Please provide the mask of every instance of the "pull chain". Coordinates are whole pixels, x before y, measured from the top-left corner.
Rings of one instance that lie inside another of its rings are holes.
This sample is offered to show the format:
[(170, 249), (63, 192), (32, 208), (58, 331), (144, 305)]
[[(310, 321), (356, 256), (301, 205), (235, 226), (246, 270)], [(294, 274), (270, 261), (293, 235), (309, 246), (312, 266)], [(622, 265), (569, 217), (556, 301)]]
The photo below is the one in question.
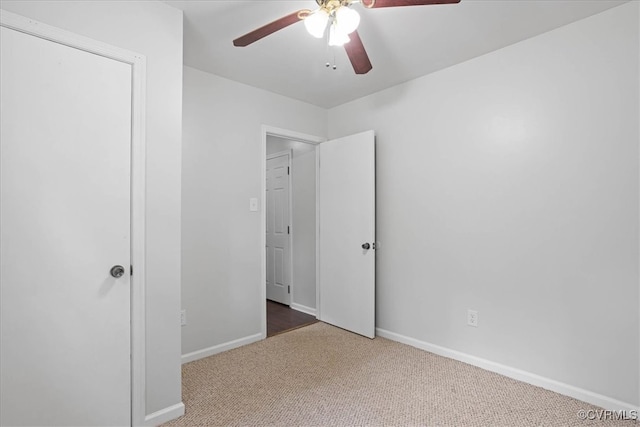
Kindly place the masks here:
[[(337, 69), (335, 53), (335, 48), (331, 50), (331, 51), (333, 58), (333, 64), (332, 69), (335, 70)], [(329, 60), (331, 58), (329, 58), (325, 64), (326, 68), (328, 68), (332, 65), (331, 64)], [(330, 56), (329, 50), (327, 53), (327, 57), (331, 57)], [(330, 49), (330, 47), (327, 48)]]
[(329, 31), (326, 31), (326, 53), (327, 61), (325, 65), (327, 69), (328, 68), (330, 67), (329, 57), (330, 59), (330, 55), (329, 36)]
[(335, 56), (335, 46), (333, 50), (329, 44), (330, 32), (331, 31), (326, 31), (326, 45), (327, 49), (326, 53), (327, 61), (325, 65), (326, 68), (329, 68), (331, 65), (330, 61), (331, 57), (331, 53), (332, 53), (333, 59), (333, 64), (332, 69), (335, 70), (337, 69), (336, 61)]

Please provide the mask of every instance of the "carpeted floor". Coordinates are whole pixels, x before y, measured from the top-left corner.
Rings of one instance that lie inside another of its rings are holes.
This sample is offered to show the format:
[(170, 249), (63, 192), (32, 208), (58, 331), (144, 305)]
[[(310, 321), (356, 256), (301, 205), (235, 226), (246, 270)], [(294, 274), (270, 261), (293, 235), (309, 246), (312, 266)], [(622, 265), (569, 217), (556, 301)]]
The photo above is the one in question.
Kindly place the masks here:
[(381, 338), (370, 340), (322, 323), (317, 323), (243, 347), (183, 365), (183, 400), (186, 405), (186, 415), (164, 426), (215, 426), (222, 425), (251, 426), (405, 426), (590, 426), (594, 425), (635, 427), (640, 425), (637, 421), (583, 421), (578, 418), (578, 411), (599, 410), (594, 406), (475, 367)]

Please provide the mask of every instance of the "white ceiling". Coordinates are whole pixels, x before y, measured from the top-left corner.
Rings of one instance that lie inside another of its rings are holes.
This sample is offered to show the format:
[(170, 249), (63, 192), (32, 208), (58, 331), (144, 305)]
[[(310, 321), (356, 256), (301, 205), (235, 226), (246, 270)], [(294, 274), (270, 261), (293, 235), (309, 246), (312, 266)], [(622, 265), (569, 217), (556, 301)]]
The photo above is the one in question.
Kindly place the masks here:
[[(303, 23), (295, 24), (241, 49), (232, 45), (232, 40), (267, 23), (299, 9), (315, 9), (315, 0), (264, 0), (242, 1), (213, 0), (203, 1), (174, 0), (164, 2), (184, 11), (184, 64), (240, 82), (323, 107), (329, 108), (470, 59), (603, 11), (626, 2), (608, 0), (462, 0), (460, 4), (370, 9), (355, 5), (362, 18), (358, 31), (373, 65), (373, 70), (365, 75), (355, 75), (343, 48), (328, 49), (324, 40), (311, 37), (306, 31)], [(324, 67), (328, 58), (332, 63), (334, 54), (338, 70)]]

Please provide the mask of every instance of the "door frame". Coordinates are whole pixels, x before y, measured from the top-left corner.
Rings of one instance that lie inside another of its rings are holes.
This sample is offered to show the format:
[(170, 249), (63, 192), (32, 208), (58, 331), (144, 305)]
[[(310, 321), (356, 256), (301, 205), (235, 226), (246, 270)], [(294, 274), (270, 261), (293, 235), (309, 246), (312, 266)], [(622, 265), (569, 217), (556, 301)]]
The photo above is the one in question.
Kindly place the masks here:
[[(266, 302), (266, 211), (265, 207), (266, 195), (266, 163), (267, 159), (266, 148), (268, 136), (272, 136), (307, 143), (315, 146), (316, 152), (316, 313), (319, 313), (320, 306), (318, 284), (318, 247), (319, 241), (318, 200), (318, 167), (319, 163), (318, 154), (318, 145), (327, 140), (326, 138), (275, 127), (267, 125), (261, 125), (261, 158), (260, 162), (261, 168), (261, 196), (260, 223), (261, 261), (260, 296), (261, 339), (265, 339), (267, 335)], [(291, 301), (293, 301), (294, 290), (292, 285)], [(291, 267), (293, 270), (293, 265), (291, 262)]]
[(36, 21), (32, 19), (0, 9), (0, 26), (131, 65), (132, 71), (131, 166), (131, 228), (130, 232), (131, 252), (131, 264), (135, 269), (135, 273), (131, 277), (131, 296), (130, 300), (131, 318), (131, 425), (144, 425), (146, 421), (146, 390), (145, 385), (146, 377), (145, 338), (146, 334), (145, 315), (145, 290), (146, 284), (145, 271), (145, 177), (146, 141), (145, 137), (146, 83), (146, 57), (142, 55)]
[[(293, 156), (292, 150), (286, 150), (278, 152), (272, 154), (266, 155), (266, 160), (273, 159), (279, 157), (288, 156), (288, 163), (289, 173), (287, 178), (288, 182), (288, 205), (287, 207), (289, 216), (289, 223), (290, 231), (287, 237), (289, 244), (289, 267), (288, 269), (290, 290), (289, 295), (289, 306), (292, 303), (294, 290), (293, 281), (293, 228), (292, 224), (293, 220), (292, 203), (292, 154)], [(266, 186), (265, 188), (265, 201), (264, 205), (265, 217), (266, 219)], [(266, 221), (265, 223), (265, 235), (266, 233)], [(266, 176), (266, 169), (265, 174)]]

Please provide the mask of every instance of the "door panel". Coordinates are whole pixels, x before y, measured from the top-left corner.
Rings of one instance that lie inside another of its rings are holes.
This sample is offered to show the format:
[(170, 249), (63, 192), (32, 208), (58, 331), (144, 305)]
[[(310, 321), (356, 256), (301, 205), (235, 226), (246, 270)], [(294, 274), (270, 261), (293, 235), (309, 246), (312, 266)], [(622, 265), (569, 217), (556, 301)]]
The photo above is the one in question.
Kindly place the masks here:
[[(0, 425), (129, 425), (131, 420), (130, 329), (130, 194), (131, 89), (132, 71), (130, 65), (6, 28), (1, 28), (0, 139), (0, 254), (1, 354)], [(116, 264), (124, 266), (126, 274), (116, 279), (110, 275), (110, 268)]]
[(290, 154), (284, 154), (268, 158), (266, 164), (266, 226), (267, 234), (266, 239), (267, 265), (266, 269), (267, 277), (267, 299), (289, 305), (290, 301), (291, 268), (290, 239), (289, 231), (290, 219), (290, 197), (289, 172)]
[[(320, 160), (319, 179), (320, 247), (319, 262), (320, 290), (320, 320), (371, 338), (375, 337), (375, 253), (373, 246), (375, 239), (375, 140), (373, 130), (363, 133), (322, 143), (319, 147)], [(371, 249), (362, 249), (365, 243), (372, 245)]]

